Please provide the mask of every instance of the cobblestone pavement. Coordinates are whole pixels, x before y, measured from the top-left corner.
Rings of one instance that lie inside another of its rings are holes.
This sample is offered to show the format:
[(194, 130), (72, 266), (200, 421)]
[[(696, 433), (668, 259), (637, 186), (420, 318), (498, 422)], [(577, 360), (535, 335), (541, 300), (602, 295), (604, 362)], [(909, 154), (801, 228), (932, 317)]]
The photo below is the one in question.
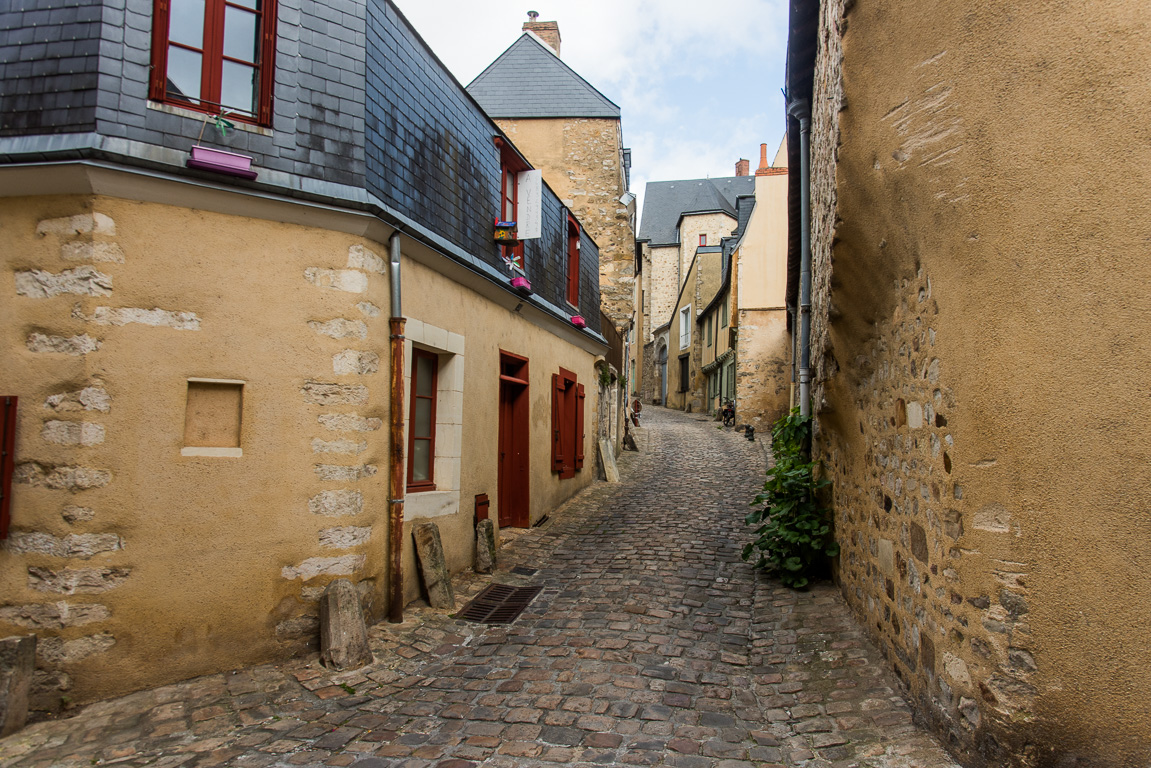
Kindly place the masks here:
[[(622, 456), (623, 483), (595, 485), (562, 508), (541, 528), (507, 534), (496, 582), (543, 585), (543, 592), (513, 625), (498, 628), (469, 624), (428, 608), (410, 610), (404, 625), (381, 624), (371, 630), (377, 663), (356, 672), (332, 675), (310, 658), (215, 675), (91, 705), (70, 719), (38, 723), (0, 742), (0, 766), (213, 766), (506, 767), (624, 765), (738, 768), (753, 766), (940, 768), (955, 765), (930, 737), (916, 728), (892, 678), (831, 585), (797, 594), (754, 572), (738, 558), (747, 501), (762, 481), (765, 447), (699, 417), (649, 408), (639, 434), (640, 452)], [(491, 577), (462, 578), (461, 603), (478, 591)], [(511, 573), (514, 566), (539, 570), (530, 576)]]

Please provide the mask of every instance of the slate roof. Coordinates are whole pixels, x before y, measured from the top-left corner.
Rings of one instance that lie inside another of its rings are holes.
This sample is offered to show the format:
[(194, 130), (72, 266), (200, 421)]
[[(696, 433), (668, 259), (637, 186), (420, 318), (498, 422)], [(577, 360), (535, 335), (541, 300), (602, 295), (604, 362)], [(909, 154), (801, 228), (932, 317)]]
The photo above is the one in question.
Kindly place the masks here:
[(524, 33), (465, 88), (491, 118), (532, 118), (573, 117), (620, 118), (620, 108), (570, 68), (535, 35)]
[(677, 229), (680, 217), (685, 214), (721, 211), (737, 218), (736, 198), (743, 195), (754, 195), (755, 176), (721, 178), (648, 182), (645, 189), (645, 197), (638, 240), (648, 240), (653, 247), (678, 243)]

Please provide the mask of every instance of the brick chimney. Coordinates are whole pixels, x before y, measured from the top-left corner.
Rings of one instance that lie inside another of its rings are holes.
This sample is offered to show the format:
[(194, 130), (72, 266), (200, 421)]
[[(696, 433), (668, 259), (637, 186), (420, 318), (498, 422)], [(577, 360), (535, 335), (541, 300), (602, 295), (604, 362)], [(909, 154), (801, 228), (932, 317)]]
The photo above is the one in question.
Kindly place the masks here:
[(756, 176), (765, 175), (771, 175), (771, 167), (767, 155), (767, 144), (763, 143), (761, 146), (761, 154), (760, 165), (756, 172)]
[(749, 176), (749, 160), (741, 158), (737, 162), (735, 166), (735, 175), (739, 177)]
[(561, 39), (557, 21), (538, 22), (538, 11), (528, 11), (529, 20), (523, 24), (522, 31), (531, 32), (540, 37), (559, 57), (560, 51)]

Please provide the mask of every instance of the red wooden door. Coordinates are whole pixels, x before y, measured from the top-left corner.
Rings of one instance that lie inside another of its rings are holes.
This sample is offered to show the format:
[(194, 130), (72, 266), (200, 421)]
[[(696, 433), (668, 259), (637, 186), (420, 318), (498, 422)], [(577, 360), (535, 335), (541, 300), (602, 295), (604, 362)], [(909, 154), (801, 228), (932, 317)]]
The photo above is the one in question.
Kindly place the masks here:
[(530, 527), (530, 516), (528, 429), (528, 404), (527, 359), (501, 352), (498, 452), (498, 521), (500, 527)]

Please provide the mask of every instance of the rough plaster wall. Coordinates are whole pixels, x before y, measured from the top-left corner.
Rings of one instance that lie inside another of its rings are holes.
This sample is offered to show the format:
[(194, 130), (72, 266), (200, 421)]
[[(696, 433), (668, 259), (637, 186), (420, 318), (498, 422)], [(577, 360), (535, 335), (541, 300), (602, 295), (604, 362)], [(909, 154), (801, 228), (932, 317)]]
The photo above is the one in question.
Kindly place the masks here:
[(631, 318), (634, 275), (634, 232), (632, 225), (635, 203), (625, 206), (618, 200), (626, 191), (622, 162), (622, 139), (619, 120), (578, 118), (554, 119), (499, 119), (495, 121), (532, 163), (543, 171), (545, 179), (566, 206), (570, 207), (599, 247), (601, 306), (618, 328), (623, 329)]
[(787, 413), (790, 388), (790, 361), (789, 338), (786, 328), (786, 310), (739, 310), (738, 315), (736, 373), (737, 416), (739, 422), (751, 424), (759, 433), (766, 434), (772, 423)]
[[(12, 535), (0, 555), (0, 633), (36, 631), (43, 640), (33, 706), (46, 710), (201, 674), (282, 657), (316, 644), (317, 612), (314, 591), (338, 574), (363, 582), (366, 608), (373, 612), (371, 584), (383, 562), (383, 541), (323, 535), (332, 526), (366, 525), (386, 493), (357, 490), (382, 456), (369, 431), (357, 434), (365, 445), (358, 455), (314, 454), (311, 439), (329, 433), (315, 418), (330, 409), (381, 418), (387, 390), (370, 386), (379, 374), (333, 371), (335, 357), (387, 335), (354, 306), (365, 299), (370, 271), (348, 264), (353, 237), (304, 228), (100, 197), (7, 199), (0, 211), (5, 243), (0, 322), (8, 362), (0, 371), (0, 387), (21, 396)], [(244, 380), (241, 458), (182, 454), (188, 377)], [(319, 334), (309, 322), (343, 318), (357, 330), (350, 339)], [(61, 280), (59, 276), (85, 266), (107, 275), (106, 282)], [(20, 291), (22, 273), (50, 275), (35, 284), (55, 286), (59, 291)]]
[[(36, 632), (42, 639), (34, 707), (49, 710), (155, 685), (290, 656), (318, 643), (318, 599), (328, 581), (344, 575), (358, 582), (369, 618), (380, 618), (387, 596), (388, 340), (386, 246), (326, 230), (100, 197), (6, 199), (1, 207), (0, 334), (7, 361), (0, 369), (0, 391), (20, 395), (12, 534), (0, 552), (0, 634)], [(592, 451), (597, 399), (592, 355), (422, 265), (404, 258), (405, 312), (469, 337), (464, 393), (460, 511), (437, 519), (452, 572), (471, 567), (474, 537), (472, 498), (482, 492), (496, 499), (494, 448), (500, 349), (531, 358), (531, 443), (542, 457), (551, 434), (550, 375), (562, 365), (587, 386), (585, 454)], [(244, 380), (241, 457), (182, 454), (188, 377)], [(560, 480), (543, 459), (531, 461), (531, 520), (536, 520), (594, 480), (594, 453), (573, 479)], [(109, 280), (60, 280), (78, 253), (117, 253), (117, 259), (94, 264)], [(405, 595), (411, 600), (421, 593), (410, 536), (404, 536)], [(64, 292), (20, 292), (21, 274), (39, 271)]]
[[(816, 451), (831, 476), (843, 591), (908, 686), (920, 717), (932, 724), (967, 764), (993, 766), (1138, 765), (1151, 753), (1151, 678), (1141, 649), (1151, 644), (1144, 616), (1151, 599), (1140, 564), (1148, 556), (1146, 422), (1123, 416), (1150, 363), (1145, 345), (1146, 211), (1132, 204), (1147, 181), (1148, 86), (1131, 62), (1147, 59), (1147, 9), (1122, 2), (935, 10), (903, 0), (853, 5), (846, 25), (841, 1), (823, 6), (812, 135)], [(1094, 117), (1099, 92), (1111, 99), (1110, 144), (1138, 148), (1114, 156), (1100, 151)]]

